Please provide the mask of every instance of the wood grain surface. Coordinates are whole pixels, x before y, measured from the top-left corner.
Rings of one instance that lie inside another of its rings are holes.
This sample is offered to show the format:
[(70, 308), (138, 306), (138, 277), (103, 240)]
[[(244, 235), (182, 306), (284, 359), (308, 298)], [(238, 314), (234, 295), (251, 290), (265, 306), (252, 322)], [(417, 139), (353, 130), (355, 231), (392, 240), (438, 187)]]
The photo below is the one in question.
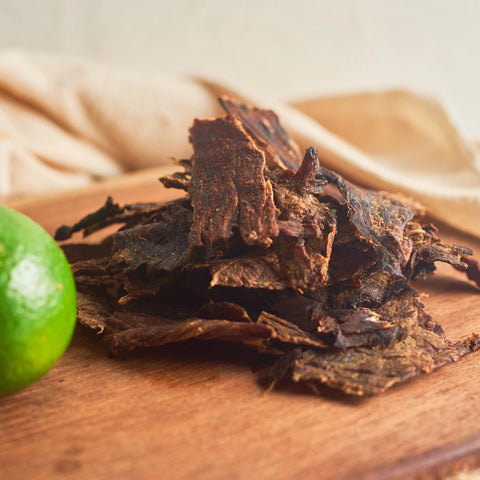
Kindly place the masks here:
[[(6, 480), (29, 479), (255, 479), (424, 479), (442, 478), (461, 469), (480, 465), (480, 353), (472, 354), (454, 363), (374, 398), (352, 399), (326, 389), (319, 398), (298, 387), (281, 388), (267, 393), (251, 371), (255, 355), (244, 347), (216, 342), (194, 341), (136, 353), (121, 359), (109, 358), (100, 338), (78, 326), (71, 346), (57, 364), (43, 379), (16, 395), (0, 400), (0, 478)], [(119, 202), (163, 200), (179, 194), (174, 191), (166, 191), (156, 179), (165, 170), (150, 170), (100, 184), (88, 189), (33, 199), (18, 199), (8, 203), (38, 221), (51, 233), (61, 224), (71, 222), (101, 205), (109, 192)], [(417, 285), (419, 289), (426, 292), (428, 309), (445, 327), (451, 339), (463, 338), (480, 330), (480, 291), (452, 269), (442, 266), (433, 278)], [(480, 251), (480, 241), (449, 231), (443, 231), (442, 236)]]

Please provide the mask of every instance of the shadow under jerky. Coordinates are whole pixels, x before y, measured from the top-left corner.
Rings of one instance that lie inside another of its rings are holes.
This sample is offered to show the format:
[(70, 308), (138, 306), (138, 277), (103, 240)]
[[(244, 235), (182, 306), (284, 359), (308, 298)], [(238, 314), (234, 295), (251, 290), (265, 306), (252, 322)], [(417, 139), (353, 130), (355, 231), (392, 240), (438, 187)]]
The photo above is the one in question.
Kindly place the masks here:
[[(186, 190), (186, 197), (166, 204), (116, 205), (110, 197), (102, 208), (69, 227), (60, 227), (56, 238), (63, 241), (79, 230), (86, 235), (116, 223), (121, 227), (97, 245), (69, 244), (63, 247), (72, 264), (78, 288), (78, 322), (102, 334), (112, 355), (139, 347), (157, 346), (193, 338), (226, 340), (247, 345), (275, 359), (266, 374), (271, 384), (286, 380), (303, 383), (318, 393), (324, 384), (354, 395), (373, 395), (458, 358), (480, 347), (477, 338), (455, 343), (446, 338), (441, 326), (426, 313), (412, 282), (433, 272), (437, 261), (449, 263), (480, 285), (479, 265), (469, 249), (440, 241), (433, 226), (422, 224), (424, 208), (398, 195), (358, 188), (335, 173), (320, 166), (315, 148), (308, 148), (302, 160), (298, 147), (282, 128), (275, 113), (253, 108), (223, 97), (220, 102), (228, 114), (213, 120), (196, 120), (190, 130), (190, 141), (194, 149), (193, 158), (179, 161), (184, 171), (160, 179), (165, 186)], [(294, 315), (288, 313), (288, 303), (300, 306)]]

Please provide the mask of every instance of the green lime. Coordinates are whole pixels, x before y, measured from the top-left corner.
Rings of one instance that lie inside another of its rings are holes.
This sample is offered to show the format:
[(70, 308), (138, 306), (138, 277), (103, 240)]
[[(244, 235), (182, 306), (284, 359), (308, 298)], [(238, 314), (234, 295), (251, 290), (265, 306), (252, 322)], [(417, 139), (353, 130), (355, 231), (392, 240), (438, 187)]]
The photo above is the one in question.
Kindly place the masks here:
[(62, 355), (70, 342), (76, 321), (76, 293), (74, 279), (69, 265), (61, 249), (42, 227), (29, 218), (14, 210), (0, 205), (0, 396), (11, 394), (31, 384), (45, 374)]

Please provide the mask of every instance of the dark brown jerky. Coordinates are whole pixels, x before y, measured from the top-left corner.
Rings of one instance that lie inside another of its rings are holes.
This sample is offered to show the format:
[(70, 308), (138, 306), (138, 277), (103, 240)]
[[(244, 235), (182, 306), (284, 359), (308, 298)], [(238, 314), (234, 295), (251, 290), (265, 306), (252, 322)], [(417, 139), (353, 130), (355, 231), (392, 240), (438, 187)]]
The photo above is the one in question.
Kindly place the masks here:
[(78, 322), (102, 334), (113, 354), (139, 347), (156, 346), (192, 338), (234, 341), (275, 356), (276, 362), (269, 372), (272, 383), (285, 379), (308, 384), (317, 392), (322, 384), (356, 395), (371, 395), (408, 380), (478, 348), (477, 338), (455, 343), (448, 340), (441, 326), (425, 311), (411, 282), (434, 271), (437, 260), (449, 263), (479, 284), (480, 270), (469, 249), (441, 241), (434, 226), (421, 224), (423, 209), (404, 197), (362, 189), (320, 166), (315, 148), (308, 148), (301, 164), (298, 148), (281, 127), (275, 114), (224, 99), (222, 103), (229, 113), (226, 117), (207, 121), (196, 120), (189, 135), (195, 152), (192, 158), (178, 162), (185, 170), (162, 178), (163, 185), (188, 191), (187, 197), (165, 204), (115, 205), (112, 200), (73, 226), (60, 228), (58, 238), (65, 238), (82, 229), (85, 235), (117, 223), (120, 228), (97, 245), (65, 245), (79, 290)]
[(119, 205), (114, 203), (112, 197), (108, 196), (105, 204), (96, 211), (83, 218), (72, 226), (63, 226), (58, 228), (55, 234), (55, 240), (60, 241), (68, 239), (76, 232), (84, 230), (90, 226), (97, 224), (101, 224), (105, 219), (121, 211), (122, 210)]
[(268, 376), (271, 381), (278, 382), (281, 378), (304, 383), (318, 393), (323, 385), (341, 390), (347, 394), (361, 396), (378, 394), (397, 384), (405, 382), (424, 373), (428, 373), (441, 366), (457, 360), (464, 355), (478, 349), (478, 340), (474, 339), (452, 344), (436, 334), (418, 327), (408, 337), (385, 348), (354, 348), (326, 353), (318, 350), (298, 350), (287, 356), (283, 357), (268, 371)]
[(468, 248), (441, 241), (437, 234), (437, 230), (433, 225), (428, 225), (423, 227), (416, 222), (410, 222), (406, 225), (405, 232), (412, 242), (412, 252), (408, 264), (404, 269), (404, 273), (407, 277), (412, 279), (425, 278), (434, 271), (436, 270), (435, 262), (439, 261), (447, 263), (460, 270), (465, 271), (468, 265), (468, 256), (473, 254), (472, 250)]
[(309, 147), (306, 151), (305, 155), (300, 166), (290, 180), (293, 188), (300, 196), (304, 197), (311, 193), (314, 194), (318, 194), (323, 192), (323, 187), (328, 181), (320, 173), (320, 164), (318, 158), (318, 151), (313, 147)]
[(170, 272), (183, 266), (190, 260), (191, 250), (188, 238), (188, 233), (192, 224), (192, 213), (179, 202), (172, 202), (156, 213), (156, 222), (141, 224), (118, 232), (112, 235), (112, 258), (109, 265), (116, 268), (123, 267), (126, 274), (142, 269), (142, 274), (149, 276), (162, 271)]
[(85, 237), (110, 225), (123, 224), (125, 229), (143, 222), (154, 221), (159, 211), (165, 210), (165, 204), (147, 203), (149, 204), (142, 203), (127, 205), (121, 207), (117, 204), (114, 204), (112, 198), (108, 197), (106, 203), (96, 211), (84, 217), (78, 222), (72, 226), (62, 226), (57, 229), (54, 236), (56, 240), (60, 241), (69, 239), (76, 232), (83, 231), (83, 236)]
[[(325, 242), (311, 240), (309, 243), (295, 238), (282, 238), (267, 250), (257, 249), (237, 257), (211, 261), (209, 268), (212, 275), (211, 286), (219, 285), (233, 287), (258, 288), (280, 290), (287, 288), (292, 288), (300, 292), (307, 290), (313, 290), (325, 283), (327, 278), (328, 262), (328, 256), (324, 254)], [(314, 243), (322, 246), (315, 249), (311, 248)]]
[(356, 235), (359, 239), (372, 247), (378, 260), (378, 268), (393, 276), (403, 278), (402, 269), (408, 262), (412, 249), (412, 243), (409, 237), (404, 234), (406, 225), (418, 212), (415, 205), (408, 202), (403, 198), (384, 192), (376, 192), (356, 187), (337, 175), (330, 172), (324, 171), (324, 175), (337, 186), (340, 192), (345, 199), (348, 209), (348, 218), (355, 231)]
[(214, 302), (203, 305), (197, 312), (198, 316), (203, 319), (214, 319), (223, 318), (231, 321), (252, 323), (252, 321), (246, 310), (238, 305), (230, 302)]
[(173, 188), (180, 189), (184, 190), (188, 192), (190, 181), (190, 175), (186, 173), (182, 172), (176, 172), (172, 174), (164, 176), (159, 179), (166, 188)]
[(314, 168), (309, 168), (310, 162), (316, 162), (316, 153), (308, 151), (303, 162), (304, 170), (301, 175), (286, 177), (282, 174), (270, 176), (274, 189), (274, 199), (278, 214), (279, 235), (268, 249), (252, 249), (242, 255), (237, 255), (232, 258), (220, 259), (211, 262), (212, 281), (211, 285), (220, 285), (236, 287), (277, 289), (292, 288), (299, 290), (313, 290), (327, 283), (329, 262), (336, 231), (336, 215), (330, 205), (320, 203), (314, 196), (308, 193), (310, 189), (314, 189), (318, 186)]
[(299, 149), (297, 145), (285, 131), (281, 125), (277, 116), (272, 110), (262, 110), (255, 107), (251, 107), (226, 97), (219, 98), (219, 100), (223, 108), (237, 119), (255, 140), (258, 145), (266, 152), (267, 163), (270, 169), (282, 168), (281, 169), (287, 168), (295, 170), (299, 167), (302, 157)]
[(188, 192), (193, 167), (191, 159), (185, 159), (177, 160), (173, 158), (171, 160), (180, 166), (182, 166), (184, 170), (183, 172), (175, 172), (172, 174), (160, 177), (159, 180), (166, 188), (175, 188), (183, 190)]
[(184, 341), (193, 338), (208, 340), (213, 339), (236, 342), (254, 347), (258, 350), (267, 352), (272, 351), (267, 341), (271, 334), (271, 329), (267, 326), (254, 323), (237, 322), (220, 319), (208, 319), (190, 318), (183, 320), (173, 320), (151, 315), (132, 312), (116, 312), (109, 320), (105, 332), (105, 340), (111, 353), (117, 356), (120, 352), (129, 351), (139, 347), (151, 347)]
[(295, 346), (299, 345), (308, 347), (312, 347), (326, 349), (328, 345), (320, 336), (303, 330), (296, 324), (277, 316), (267, 312), (262, 312), (257, 320), (257, 324), (267, 325), (272, 328), (271, 342), (274, 344), (285, 344), (282, 346)]
[(386, 347), (409, 336), (418, 325), (419, 311), (424, 307), (417, 299), (417, 294), (413, 289), (407, 288), (394, 298), (390, 299), (377, 308), (359, 307), (347, 309), (333, 309), (330, 313), (322, 303), (312, 306), (310, 320), (317, 325), (317, 332), (331, 338), (330, 344), (337, 349), (342, 349), (354, 347)]
[(238, 121), (232, 115), (212, 121), (204, 121), (196, 120), (190, 131), (190, 140), (194, 148), (192, 180), (190, 184), (189, 195), (194, 212), (192, 227), (188, 238), (192, 246), (209, 246), (219, 242), (225, 243), (231, 236), (233, 227), (238, 227), (244, 242), (248, 245), (268, 246), (278, 234), (278, 225), (276, 221), (276, 211), (270, 182), (265, 181), (264, 175), (265, 161), (263, 153), (257, 148)]
[(103, 332), (112, 313), (112, 311), (107, 299), (106, 295), (102, 295), (101, 290), (81, 290), (77, 292), (77, 302), (78, 320), (80, 324), (99, 333)]

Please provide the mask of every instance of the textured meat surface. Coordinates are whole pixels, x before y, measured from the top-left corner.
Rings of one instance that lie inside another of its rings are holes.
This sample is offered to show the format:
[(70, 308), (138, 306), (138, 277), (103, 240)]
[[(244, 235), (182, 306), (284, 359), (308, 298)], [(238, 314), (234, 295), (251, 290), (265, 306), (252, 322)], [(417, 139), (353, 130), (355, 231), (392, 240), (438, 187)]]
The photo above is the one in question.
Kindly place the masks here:
[(155, 347), (191, 339), (228, 341), (242, 344), (270, 358), (264, 373), (271, 385), (286, 381), (303, 383), (319, 394), (323, 385), (357, 396), (374, 395), (455, 360), (479, 347), (477, 337), (454, 343), (446, 338), (442, 327), (427, 313), (413, 282), (434, 272), (438, 261), (449, 263), (479, 285), (479, 265), (468, 248), (441, 241), (434, 226), (423, 221), (425, 213), (421, 205), (397, 195), (360, 188), (331, 171), (322, 168), (315, 147), (308, 148), (303, 158), (274, 113), (222, 98), (227, 115), (213, 120), (195, 120), (189, 132), (194, 156), (177, 162), (185, 170), (161, 179), (165, 186), (186, 191), (185, 197), (166, 204), (138, 204), (119, 206), (109, 197), (104, 205), (72, 226), (65, 226), (58, 229), (56, 238), (63, 241), (80, 230), (85, 235), (116, 224), (119, 228), (97, 244), (76, 243), (63, 246), (76, 277), (78, 293), (78, 319), (83, 326), (103, 335), (110, 352), (115, 355), (141, 347)]

